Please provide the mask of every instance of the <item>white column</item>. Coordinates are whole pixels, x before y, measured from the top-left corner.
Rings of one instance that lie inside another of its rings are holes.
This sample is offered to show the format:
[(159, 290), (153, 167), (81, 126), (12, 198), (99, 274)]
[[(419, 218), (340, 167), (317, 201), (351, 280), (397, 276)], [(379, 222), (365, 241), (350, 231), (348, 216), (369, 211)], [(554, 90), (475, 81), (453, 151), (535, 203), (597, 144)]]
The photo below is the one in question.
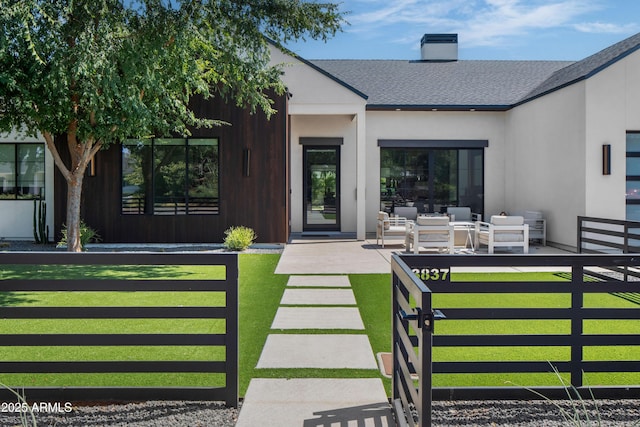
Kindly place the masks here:
[(356, 126), (356, 222), (356, 236), (357, 240), (365, 240), (366, 234), (366, 202), (365, 198), (366, 190), (366, 134), (365, 107), (363, 106), (355, 116)]

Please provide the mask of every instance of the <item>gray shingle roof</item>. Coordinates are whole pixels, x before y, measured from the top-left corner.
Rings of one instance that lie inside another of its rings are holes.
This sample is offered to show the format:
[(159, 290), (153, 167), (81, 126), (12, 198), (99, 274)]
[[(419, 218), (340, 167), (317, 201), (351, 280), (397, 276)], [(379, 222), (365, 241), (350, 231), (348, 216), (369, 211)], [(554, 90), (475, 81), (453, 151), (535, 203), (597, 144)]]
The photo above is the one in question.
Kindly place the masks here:
[(398, 60), (310, 60), (309, 62), (350, 87), (368, 96), (367, 108), (395, 108), (506, 109), (588, 77), (627, 55), (640, 48), (640, 33), (580, 61), (521, 61), (463, 60), (451, 62), (408, 61)]

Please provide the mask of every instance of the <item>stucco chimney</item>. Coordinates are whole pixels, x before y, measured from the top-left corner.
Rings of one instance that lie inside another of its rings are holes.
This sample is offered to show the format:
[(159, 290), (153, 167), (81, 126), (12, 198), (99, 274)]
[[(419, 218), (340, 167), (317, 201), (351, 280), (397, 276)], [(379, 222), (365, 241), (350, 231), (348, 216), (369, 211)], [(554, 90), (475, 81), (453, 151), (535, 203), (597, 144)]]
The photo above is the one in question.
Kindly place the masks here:
[(458, 34), (425, 34), (421, 40), (421, 60), (426, 61), (458, 61)]

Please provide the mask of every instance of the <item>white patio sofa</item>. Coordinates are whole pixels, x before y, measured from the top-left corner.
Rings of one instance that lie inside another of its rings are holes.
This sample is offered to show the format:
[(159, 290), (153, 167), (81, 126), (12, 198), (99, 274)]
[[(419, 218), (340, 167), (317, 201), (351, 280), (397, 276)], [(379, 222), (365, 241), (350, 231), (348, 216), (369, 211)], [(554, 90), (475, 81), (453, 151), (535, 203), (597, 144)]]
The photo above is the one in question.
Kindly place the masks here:
[(496, 247), (522, 247), (524, 253), (529, 253), (529, 225), (524, 223), (524, 218), (521, 216), (508, 216), (492, 215), (490, 223), (480, 221), (476, 222), (475, 235), (475, 247), (477, 251), (480, 247), (480, 243), (488, 246), (488, 253), (493, 254)]
[(419, 253), (420, 248), (431, 249), (435, 249), (439, 251), (445, 251), (451, 254), (454, 254), (454, 226), (450, 222), (448, 216), (435, 216), (433, 217), (417, 217), (416, 222), (408, 225), (406, 234), (405, 245), (406, 252), (411, 252), (412, 247), (415, 254)]
[(407, 224), (412, 222), (403, 217), (390, 217), (387, 212), (380, 211), (377, 218), (376, 239), (376, 244), (380, 244), (381, 239), (383, 249), (385, 245), (385, 238), (387, 240), (396, 238), (400, 240), (400, 244), (404, 243), (407, 228)]

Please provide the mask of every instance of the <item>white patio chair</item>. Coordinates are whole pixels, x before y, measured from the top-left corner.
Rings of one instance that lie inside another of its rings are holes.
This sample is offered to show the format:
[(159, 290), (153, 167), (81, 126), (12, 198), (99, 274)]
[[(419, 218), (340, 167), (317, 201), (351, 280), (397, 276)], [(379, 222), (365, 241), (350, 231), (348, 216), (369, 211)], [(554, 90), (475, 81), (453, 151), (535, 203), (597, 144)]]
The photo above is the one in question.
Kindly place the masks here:
[(417, 219), (418, 213), (417, 207), (406, 207), (400, 206), (402, 207), (395, 207), (394, 210), (394, 214), (397, 216), (405, 218), (409, 220), (414, 221)]
[(405, 250), (410, 253), (412, 245), (414, 254), (419, 254), (419, 248), (443, 250), (451, 254), (454, 254), (454, 227), (449, 221), (448, 216), (438, 216), (434, 217), (418, 217), (415, 223), (408, 225), (406, 234), (405, 245)]
[(402, 244), (407, 230), (407, 224), (412, 222), (403, 217), (389, 217), (388, 213), (380, 211), (377, 218), (376, 239), (376, 244), (380, 244), (380, 239), (382, 242), (382, 249), (385, 245), (385, 239), (396, 238), (400, 239), (400, 244)]
[(450, 217), (452, 221), (465, 222), (469, 222), (482, 221), (482, 215), (477, 213), (473, 213), (470, 207), (451, 207), (447, 207), (447, 213)]
[(523, 247), (523, 253), (528, 253), (529, 249), (529, 225), (524, 223), (524, 218), (521, 216), (505, 216), (493, 215), (490, 223), (480, 221), (476, 222), (475, 237), (475, 247), (478, 251), (480, 243), (488, 246), (488, 253), (493, 254), (495, 247)]

